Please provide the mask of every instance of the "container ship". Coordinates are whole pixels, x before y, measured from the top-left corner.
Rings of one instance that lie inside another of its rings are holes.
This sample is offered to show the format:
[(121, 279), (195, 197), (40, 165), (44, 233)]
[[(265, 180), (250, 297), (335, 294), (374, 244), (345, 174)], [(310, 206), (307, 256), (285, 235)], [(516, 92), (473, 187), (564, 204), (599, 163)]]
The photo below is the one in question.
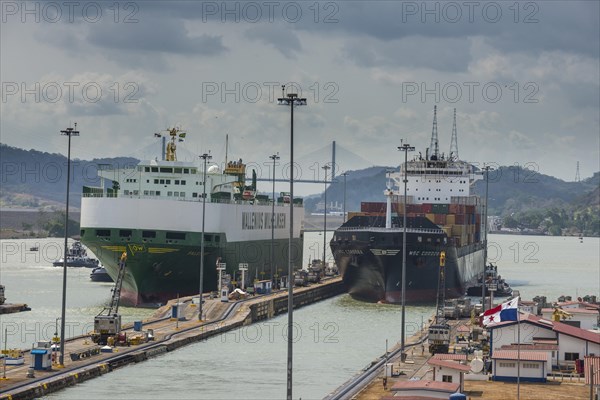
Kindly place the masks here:
[[(272, 269), (277, 275), (284, 275), (288, 265), (290, 200), (294, 202), (294, 229), (292, 243), (292, 264), (302, 266), (302, 241), (300, 229), (304, 214), (302, 200), (279, 197), (273, 205), (268, 197), (257, 195), (255, 173), (251, 185), (246, 185), (246, 165), (241, 160), (225, 161), (224, 168), (211, 164), (206, 170), (198, 163), (177, 161), (176, 144), (187, 134), (173, 127), (162, 137), (162, 154), (160, 159), (142, 161), (134, 166), (121, 168), (99, 167), (100, 187), (83, 186), (80, 230), (81, 240), (98, 258), (113, 280), (118, 277), (118, 259), (124, 251), (128, 256), (121, 294), (122, 304), (133, 306), (155, 306), (177, 297), (199, 293), (199, 287), (202, 227), (204, 215), (204, 291), (217, 290), (217, 264), (224, 264), (233, 281), (239, 278), (239, 263), (248, 264), (247, 281), (256, 278), (270, 278)], [(274, 262), (270, 265), (271, 245), (271, 226), (274, 226)], [(204, 213), (202, 195), (206, 193)]]
[[(388, 173), (388, 185), (384, 192), (386, 202), (362, 202), (360, 212), (349, 213), (347, 222), (335, 231), (330, 244), (333, 255), (350, 295), (362, 301), (397, 303), (401, 302), (403, 252), (404, 212), (406, 216), (406, 302), (436, 302), (438, 279), (441, 252), (445, 252), (446, 298), (460, 297), (483, 275), (485, 239), (482, 235), (483, 220), (482, 215), (483, 205), (479, 197), (472, 195), (470, 191), (474, 182), (482, 178), (482, 174), (470, 164), (458, 158), (455, 111), (451, 150), (448, 156), (439, 153), (437, 135), (437, 115), (434, 107), (434, 121), (430, 148), (400, 166), (399, 171)], [(404, 181), (406, 173), (406, 198), (404, 198)]]

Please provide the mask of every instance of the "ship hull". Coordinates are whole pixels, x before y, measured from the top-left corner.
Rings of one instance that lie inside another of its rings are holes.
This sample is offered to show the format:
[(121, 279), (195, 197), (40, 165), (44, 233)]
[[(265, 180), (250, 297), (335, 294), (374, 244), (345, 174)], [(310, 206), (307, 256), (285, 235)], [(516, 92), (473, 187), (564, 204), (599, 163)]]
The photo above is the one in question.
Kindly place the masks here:
[[(359, 300), (371, 302), (400, 303), (402, 292), (402, 265), (403, 261), (402, 244), (402, 233), (397, 232), (373, 231), (366, 230), (362, 232), (352, 232), (356, 239), (350, 242), (344, 239), (344, 233), (337, 232), (334, 238), (342, 238), (331, 242), (331, 248), (349, 294)], [(418, 241), (419, 234), (411, 233), (407, 235), (406, 280), (406, 291), (405, 300), (412, 303), (435, 302), (437, 293), (440, 258), (440, 252), (445, 251), (446, 297), (451, 298), (463, 296), (467, 288), (474, 283), (483, 271), (484, 259), (484, 252), (482, 243), (475, 243), (460, 247), (444, 244), (443, 234), (438, 235), (441, 244), (425, 244)], [(392, 245), (382, 245), (388, 242)]]
[[(86, 246), (100, 261), (115, 282), (119, 271), (118, 261), (124, 251), (128, 254), (121, 292), (121, 303), (130, 306), (157, 306), (177, 297), (198, 294), (200, 289), (201, 219), (201, 202), (177, 202), (177, 208), (172, 207), (173, 201), (150, 200), (125, 198), (82, 198), (81, 239)], [(271, 242), (274, 246), (273, 274), (286, 275), (288, 263), (289, 235), (288, 219), (286, 213), (289, 207), (276, 207), (275, 239), (271, 241), (270, 213), (272, 207), (247, 204), (207, 204), (206, 211), (203, 292), (216, 290), (218, 275), (216, 268), (217, 261), (226, 264), (226, 271), (235, 281), (239, 276), (239, 263), (248, 263), (246, 286), (255, 279), (271, 279)], [(302, 240), (299, 227), (302, 220), (303, 209), (298, 207), (294, 210), (297, 223), (292, 242), (292, 264), (302, 266)]]
[[(119, 256), (126, 251), (128, 255), (121, 293), (121, 303), (130, 306), (156, 306), (175, 298), (199, 293), (200, 271), (200, 234), (189, 233), (190, 239), (182, 244), (155, 242), (151, 244), (140, 242), (121, 243), (94, 240), (90, 237), (81, 237), (86, 245), (100, 260), (113, 280), (117, 279)], [(247, 285), (255, 279), (268, 279), (272, 276), (269, 265), (271, 241), (262, 240), (239, 243), (225, 243), (221, 246), (205, 244), (203, 292), (213, 291), (217, 289), (218, 273), (216, 269), (217, 262), (226, 263), (226, 271), (238, 282), (242, 281), (238, 271), (238, 265), (243, 262), (249, 264), (248, 274), (245, 279)], [(276, 273), (284, 276), (283, 269), (287, 270), (288, 240), (278, 239), (274, 241)], [(301, 265), (301, 255), (302, 241), (298, 238), (293, 241), (294, 264)]]

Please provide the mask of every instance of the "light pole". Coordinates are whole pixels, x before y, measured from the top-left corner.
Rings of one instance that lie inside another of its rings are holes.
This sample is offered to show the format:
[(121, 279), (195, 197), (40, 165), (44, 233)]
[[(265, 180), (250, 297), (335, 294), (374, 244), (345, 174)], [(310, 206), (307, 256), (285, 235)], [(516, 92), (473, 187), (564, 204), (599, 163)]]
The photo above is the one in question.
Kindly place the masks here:
[(79, 136), (80, 132), (76, 130), (78, 123), (74, 123), (75, 128), (70, 127), (64, 130), (60, 131), (62, 135), (68, 136), (68, 152), (67, 175), (66, 198), (65, 227), (64, 247), (63, 268), (62, 302), (61, 311), (61, 326), (60, 349), (59, 365), (64, 368), (64, 355), (65, 333), (66, 294), (67, 274), (68, 235), (69, 198), (70, 182), (70, 165), (71, 143), (71, 136)]
[[(486, 184), (485, 198), (484, 221), (485, 226), (484, 251), (484, 260), (482, 284), (482, 313), (486, 310), (485, 304), (486, 288), (486, 280), (487, 260), (488, 248), (487, 250), (488, 242), (487, 243), (488, 236), (488, 222), (487, 218), (488, 212), (488, 191), (489, 175), (489, 171), (494, 169), (488, 166), (485, 166)], [(494, 306), (491, 303), (490, 308)]]
[(326, 194), (327, 186), (327, 172), (331, 167), (327, 165), (326, 165), (321, 168), (324, 170), (324, 206), (324, 217), (323, 240), (323, 256), (322, 265), (323, 269), (325, 268), (326, 254), (326, 235), (327, 229), (326, 225), (327, 221), (327, 198)]
[(276, 161), (280, 159), (278, 153), (268, 157), (273, 160), (273, 170), (272, 193), (272, 204), (271, 227), (271, 247), (270, 262), (271, 280), (274, 276), (274, 223), (275, 219), (274, 214), (276, 197), (275, 199), (275, 171)]
[(282, 84), (282, 97), (278, 99), (278, 105), (289, 106), (291, 118), (290, 129), (290, 219), (289, 242), (288, 265), (288, 313), (287, 364), (287, 399), (292, 400), (292, 370), (293, 340), (292, 336), (293, 326), (293, 286), (292, 282), (293, 270), (292, 259), (293, 219), (294, 204), (293, 189), (294, 163), (293, 152), (294, 136), (293, 138), (294, 118), (294, 106), (302, 106), (307, 104), (306, 98), (298, 98), (298, 95), (294, 93), (289, 93), (285, 96), (285, 86)]
[(412, 147), (407, 143), (403, 143), (398, 149), (405, 152), (404, 172), (404, 177), (403, 181), (404, 185), (403, 208), (403, 236), (402, 259), (401, 282), (402, 280), (401, 307), (401, 318), (402, 322), (401, 331), (401, 360), (404, 361), (406, 357), (405, 351), (405, 302), (406, 280), (406, 225), (407, 185), (407, 156), (409, 151), (414, 151), (416, 147)]
[(203, 154), (198, 156), (204, 160), (203, 181), (203, 192), (202, 197), (203, 201), (202, 212), (202, 222), (201, 245), (200, 274), (199, 285), (199, 309), (198, 320), (202, 322), (203, 308), (203, 280), (204, 268), (205, 246), (205, 219), (206, 189), (206, 174), (207, 160), (209, 160), (213, 157), (208, 153)]
[(347, 171), (341, 174), (344, 178), (343, 199), (343, 221), (345, 224), (346, 220), (346, 178), (349, 174)]

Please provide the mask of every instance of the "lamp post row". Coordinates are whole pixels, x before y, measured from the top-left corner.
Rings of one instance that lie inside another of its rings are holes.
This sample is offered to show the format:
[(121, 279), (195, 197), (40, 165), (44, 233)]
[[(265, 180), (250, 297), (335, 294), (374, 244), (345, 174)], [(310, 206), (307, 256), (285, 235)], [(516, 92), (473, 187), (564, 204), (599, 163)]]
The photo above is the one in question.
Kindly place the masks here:
[(288, 270), (288, 312), (287, 365), (287, 392), (286, 399), (292, 400), (292, 384), (293, 348), (293, 340), (292, 336), (293, 328), (293, 287), (292, 280), (293, 274), (292, 253), (293, 249), (292, 244), (293, 232), (294, 198), (293, 193), (294, 173), (293, 169), (294, 163), (294, 106), (303, 106), (307, 104), (306, 98), (298, 98), (298, 95), (294, 93), (285, 94), (285, 86), (282, 84), (282, 97), (278, 99), (278, 105), (289, 106), (290, 110), (290, 164), (292, 168), (290, 175), (290, 222), (289, 237)]
[[(198, 320), (202, 322), (203, 310), (203, 284), (204, 266), (205, 244), (205, 223), (206, 191), (206, 173), (207, 161), (213, 157), (209, 153), (205, 153), (198, 157), (204, 159), (203, 182), (203, 192), (202, 196), (203, 200), (202, 211), (202, 221), (201, 244), (200, 269), (199, 290), (199, 307)], [(220, 291), (220, 287), (216, 288)], [(219, 281), (219, 286), (221, 284)]]
[(403, 181), (404, 185), (403, 208), (403, 236), (402, 259), (401, 280), (402, 284), (401, 295), (401, 360), (404, 361), (406, 357), (405, 350), (405, 309), (406, 275), (406, 225), (407, 221), (406, 219), (407, 189), (407, 156), (409, 151), (413, 151), (416, 149), (407, 143), (401, 143), (403, 144), (397, 148), (401, 151), (404, 151), (405, 155), (404, 168), (404, 177)]
[(65, 229), (64, 246), (63, 269), (62, 297), (61, 312), (61, 326), (60, 347), (59, 366), (64, 367), (65, 327), (66, 301), (67, 269), (68, 241), (68, 228), (69, 206), (70, 176), (70, 172), (71, 136), (79, 136), (79, 132), (77, 129), (77, 124), (75, 121), (74, 128), (70, 127), (64, 130), (61, 130), (61, 135), (68, 136), (68, 151), (66, 197), (66, 205), (64, 229)]

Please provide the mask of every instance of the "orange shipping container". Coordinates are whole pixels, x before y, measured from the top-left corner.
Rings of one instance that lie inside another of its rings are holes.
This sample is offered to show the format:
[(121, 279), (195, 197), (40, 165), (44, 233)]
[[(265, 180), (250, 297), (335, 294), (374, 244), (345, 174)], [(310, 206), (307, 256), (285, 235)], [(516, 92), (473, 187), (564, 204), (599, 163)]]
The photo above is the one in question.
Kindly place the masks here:
[(446, 215), (446, 224), (449, 225), (454, 225), (455, 223), (455, 215), (453, 214), (450, 214)]

